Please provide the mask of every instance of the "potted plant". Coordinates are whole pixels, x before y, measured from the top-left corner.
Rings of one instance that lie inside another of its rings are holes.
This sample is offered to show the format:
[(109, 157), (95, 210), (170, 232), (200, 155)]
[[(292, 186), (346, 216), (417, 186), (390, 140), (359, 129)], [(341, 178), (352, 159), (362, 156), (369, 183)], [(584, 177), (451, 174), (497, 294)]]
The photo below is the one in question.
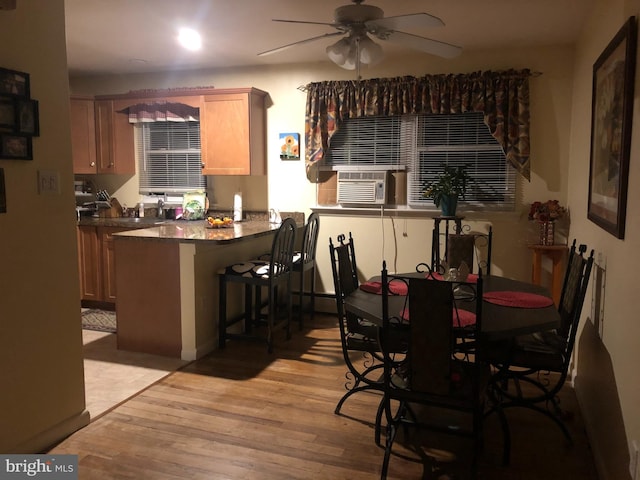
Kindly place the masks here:
[(428, 181), (423, 184), (423, 197), (428, 198), (432, 198), (435, 205), (441, 208), (442, 216), (455, 216), (458, 198), (465, 198), (468, 185), (472, 180), (467, 171), (467, 165), (453, 166), (442, 164), (442, 170), (438, 174), (434, 180)]

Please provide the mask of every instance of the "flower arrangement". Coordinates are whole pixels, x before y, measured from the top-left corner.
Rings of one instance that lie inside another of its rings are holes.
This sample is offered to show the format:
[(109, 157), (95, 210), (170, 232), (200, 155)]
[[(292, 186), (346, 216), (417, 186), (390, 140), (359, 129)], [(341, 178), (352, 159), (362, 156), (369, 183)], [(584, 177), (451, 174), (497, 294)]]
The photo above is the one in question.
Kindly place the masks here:
[(528, 216), (528, 220), (535, 220), (539, 222), (549, 222), (563, 217), (567, 210), (559, 204), (558, 200), (549, 200), (543, 203), (536, 201), (531, 204)]

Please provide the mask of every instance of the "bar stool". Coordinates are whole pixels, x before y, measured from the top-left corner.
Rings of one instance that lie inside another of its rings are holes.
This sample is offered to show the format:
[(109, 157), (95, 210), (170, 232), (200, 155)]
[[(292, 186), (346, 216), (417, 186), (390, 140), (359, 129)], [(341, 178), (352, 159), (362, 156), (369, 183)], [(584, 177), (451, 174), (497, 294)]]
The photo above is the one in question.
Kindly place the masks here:
[[(225, 348), (227, 338), (249, 338), (258, 339), (262, 338), (251, 333), (254, 326), (267, 325), (266, 340), (269, 354), (273, 351), (273, 334), (276, 329), (285, 328), (287, 340), (290, 338), (290, 326), (292, 310), (291, 276), (296, 227), (295, 221), (291, 218), (285, 218), (275, 234), (269, 260), (251, 260), (230, 265), (219, 270), (219, 348)], [(227, 319), (227, 286), (228, 282), (239, 283), (245, 285), (244, 313), (240, 316), (232, 319)], [(244, 333), (228, 333), (228, 328), (244, 319)], [(260, 312), (263, 307), (261, 291), (265, 287), (268, 291), (266, 316)], [(284, 300), (286, 314), (283, 318), (280, 306), (280, 299)], [(285, 290), (279, 292), (279, 286)]]
[(307, 272), (311, 271), (310, 277), (310, 319), (313, 320), (315, 309), (315, 300), (316, 250), (318, 238), (319, 224), (319, 215), (314, 212), (309, 217), (305, 226), (302, 243), (300, 251), (295, 251), (293, 257), (293, 271), (299, 273), (299, 282), (298, 291), (293, 293), (298, 293), (299, 317), (299, 329), (303, 328), (304, 309), (303, 306), (303, 297), (305, 293), (305, 277)]

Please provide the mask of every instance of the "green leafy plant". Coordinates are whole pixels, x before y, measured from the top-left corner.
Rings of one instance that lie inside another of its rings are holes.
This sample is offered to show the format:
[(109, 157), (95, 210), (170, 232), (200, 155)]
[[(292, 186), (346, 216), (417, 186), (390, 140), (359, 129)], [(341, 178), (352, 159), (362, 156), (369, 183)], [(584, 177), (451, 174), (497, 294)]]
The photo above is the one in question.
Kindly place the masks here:
[(472, 180), (467, 171), (467, 165), (455, 166), (450, 166), (445, 164), (441, 164), (442, 169), (434, 180), (430, 181), (426, 181), (423, 185), (423, 191), (422, 193), (424, 198), (432, 198), (435, 205), (439, 207), (443, 197), (456, 195), (464, 200), (468, 186)]

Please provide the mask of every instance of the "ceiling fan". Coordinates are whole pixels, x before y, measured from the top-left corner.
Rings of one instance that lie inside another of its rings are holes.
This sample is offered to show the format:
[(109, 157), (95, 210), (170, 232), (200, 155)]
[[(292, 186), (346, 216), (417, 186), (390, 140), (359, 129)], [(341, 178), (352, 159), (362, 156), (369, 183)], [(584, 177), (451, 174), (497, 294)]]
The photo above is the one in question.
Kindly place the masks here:
[(417, 13), (397, 16), (385, 17), (382, 9), (371, 5), (364, 5), (362, 0), (352, 0), (352, 4), (340, 6), (334, 11), (334, 22), (330, 23), (323, 22), (277, 19), (272, 20), (277, 22), (326, 25), (335, 28), (337, 32), (328, 33), (292, 43), (259, 53), (259, 56), (274, 54), (296, 46), (331, 37), (345, 35), (342, 39), (326, 48), (327, 54), (332, 61), (343, 68), (351, 70), (360, 68), (360, 64), (373, 65), (381, 60), (383, 56), (382, 47), (373, 41), (369, 35), (378, 39), (446, 58), (453, 58), (461, 53), (462, 48), (451, 44), (404, 32), (397, 29), (445, 26), (440, 18), (424, 13)]

